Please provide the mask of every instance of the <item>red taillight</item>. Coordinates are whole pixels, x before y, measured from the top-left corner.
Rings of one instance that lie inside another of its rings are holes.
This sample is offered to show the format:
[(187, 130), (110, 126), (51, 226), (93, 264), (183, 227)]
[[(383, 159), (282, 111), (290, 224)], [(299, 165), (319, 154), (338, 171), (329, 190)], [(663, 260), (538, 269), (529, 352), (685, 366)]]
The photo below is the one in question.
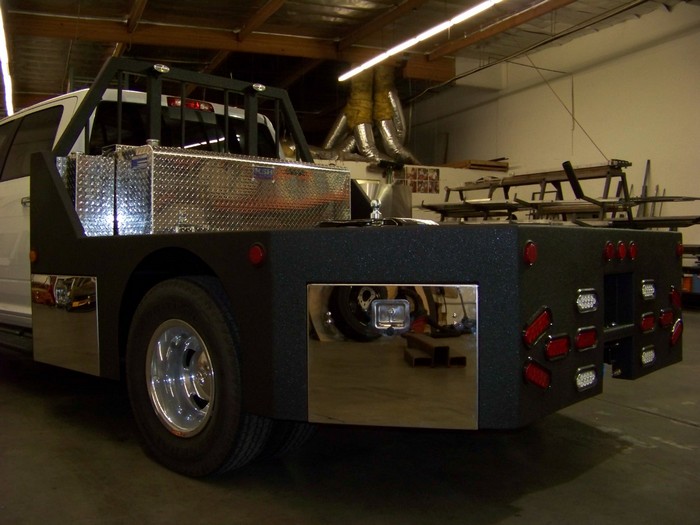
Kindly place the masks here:
[(536, 261), (538, 256), (538, 252), (537, 245), (532, 241), (528, 241), (525, 245), (523, 253), (524, 262), (531, 267)]
[(662, 309), (659, 316), (659, 323), (662, 328), (667, 328), (673, 325), (674, 319), (674, 311), (670, 307), (666, 309)]
[(625, 259), (625, 258), (627, 254), (627, 247), (625, 243), (621, 241), (617, 243), (617, 258), (621, 260)]
[(563, 358), (568, 354), (570, 347), (570, 341), (568, 336), (557, 336), (549, 339), (545, 346), (545, 355), (547, 359), (552, 360)]
[(683, 330), (683, 323), (681, 319), (677, 319), (673, 326), (671, 334), (671, 346), (675, 346), (678, 342), (682, 334)]
[(678, 290), (674, 287), (671, 288), (670, 297), (670, 301), (672, 306), (677, 309), (680, 309), (682, 304), (682, 297), (680, 291)]
[(681, 258), (683, 255), (684, 251), (684, 247), (682, 243), (680, 242), (676, 243), (675, 252), (677, 258)]
[(547, 308), (545, 308), (538, 313), (525, 329), (523, 332), (523, 338), (526, 345), (530, 347), (545, 333), (552, 323), (552, 316), (551, 311)]
[(598, 342), (597, 331), (593, 326), (589, 328), (583, 328), (579, 329), (575, 337), (575, 346), (577, 350), (582, 351), (591, 349), (597, 346)]
[(615, 246), (613, 242), (611, 241), (607, 241), (604, 247), (604, 251), (603, 255), (605, 260), (608, 261), (612, 260), (615, 255)]
[(525, 379), (529, 382), (543, 389), (549, 388), (551, 384), (551, 373), (544, 367), (533, 361), (531, 361), (526, 364), (524, 371)]
[[(197, 110), (199, 111), (214, 112), (214, 108), (212, 104), (208, 102), (201, 101), (189, 99), (185, 99), (184, 104), (186, 108)], [(178, 97), (167, 97), (168, 106), (173, 107), (182, 107), (182, 99)]]
[(648, 312), (643, 314), (642, 315), (640, 325), (642, 332), (648, 332), (653, 330), (657, 321), (653, 312)]
[(266, 251), (264, 247), (259, 243), (255, 243), (249, 247), (248, 252), (248, 259), (250, 263), (254, 266), (261, 266), (265, 262), (266, 258)]
[(634, 260), (637, 258), (638, 254), (638, 246), (636, 242), (632, 241), (629, 243), (628, 250), (629, 259)]

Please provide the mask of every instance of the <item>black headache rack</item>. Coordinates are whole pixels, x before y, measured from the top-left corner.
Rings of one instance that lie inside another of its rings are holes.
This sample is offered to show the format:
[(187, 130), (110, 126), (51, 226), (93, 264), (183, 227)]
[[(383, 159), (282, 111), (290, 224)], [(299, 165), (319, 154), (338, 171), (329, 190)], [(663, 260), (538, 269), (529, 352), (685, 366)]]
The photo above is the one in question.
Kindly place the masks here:
[[(52, 151), (57, 156), (67, 156), (83, 130), (87, 131), (89, 120), (108, 88), (116, 87), (117, 93), (119, 129), (116, 134), (121, 138), (121, 110), (124, 90), (134, 82), (144, 84), (141, 90), (147, 94), (148, 139), (161, 140), (161, 95), (170, 95), (180, 98), (182, 106), (196, 89), (200, 89), (209, 99), (213, 93), (217, 100), (207, 100), (221, 103), (224, 108), (224, 115), (228, 115), (234, 98), (242, 99), (245, 112), (244, 141), (246, 155), (258, 156), (257, 120), (259, 108), (271, 106), (273, 113), (272, 123), (275, 129), (275, 143), (279, 151), (282, 123), (295, 143), (298, 161), (313, 162), (309, 148), (287, 93), (283, 89), (180, 69), (127, 58), (111, 58), (105, 64)], [(228, 126), (228, 119), (224, 119), (225, 146), (229, 144), (229, 134), (235, 132)], [(183, 110), (181, 120), (181, 132), (184, 145), (184, 129), (185, 123)], [(89, 137), (86, 131), (85, 136), (87, 152)]]

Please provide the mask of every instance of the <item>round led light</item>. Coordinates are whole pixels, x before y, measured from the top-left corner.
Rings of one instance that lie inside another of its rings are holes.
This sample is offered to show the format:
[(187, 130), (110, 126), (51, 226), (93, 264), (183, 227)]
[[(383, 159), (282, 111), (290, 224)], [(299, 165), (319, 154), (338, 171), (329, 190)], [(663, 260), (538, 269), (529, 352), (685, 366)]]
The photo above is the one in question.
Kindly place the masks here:
[(250, 263), (254, 266), (261, 266), (265, 262), (266, 258), (266, 251), (264, 247), (259, 243), (255, 243), (249, 247), (248, 254), (248, 259)]
[(629, 243), (628, 250), (629, 259), (634, 260), (637, 258), (638, 254), (638, 246), (636, 242), (632, 241)]

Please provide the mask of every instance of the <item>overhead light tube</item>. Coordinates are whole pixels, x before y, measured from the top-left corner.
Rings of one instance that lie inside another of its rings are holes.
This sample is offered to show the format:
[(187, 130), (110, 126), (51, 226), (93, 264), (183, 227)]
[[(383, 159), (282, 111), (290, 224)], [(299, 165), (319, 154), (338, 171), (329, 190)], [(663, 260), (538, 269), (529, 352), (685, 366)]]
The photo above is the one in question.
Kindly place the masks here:
[(503, 0), (486, 0), (477, 5), (472, 7), (450, 19), (427, 30), (395, 46), (353, 69), (345, 73), (337, 79), (341, 82), (347, 80), (361, 72), (366, 70), (401, 52), (450, 28), (475, 16), (501, 2)]
[(7, 45), (2, 9), (0, 9), (0, 58), (4, 88), (6, 112), (8, 116), (13, 115), (14, 111), (13, 102), (13, 94), (12, 79), (10, 74), (9, 61), (9, 55)]

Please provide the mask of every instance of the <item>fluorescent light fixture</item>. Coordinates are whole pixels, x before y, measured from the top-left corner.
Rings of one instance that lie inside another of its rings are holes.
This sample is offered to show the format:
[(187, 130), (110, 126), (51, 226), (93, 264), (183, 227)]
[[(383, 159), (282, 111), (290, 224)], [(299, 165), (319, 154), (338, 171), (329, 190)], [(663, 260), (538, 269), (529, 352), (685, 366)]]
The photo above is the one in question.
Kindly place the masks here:
[(401, 52), (450, 28), (455, 25), (475, 16), (501, 2), (503, 0), (487, 0), (461, 13), (449, 20), (435, 26), (406, 41), (395, 46), (353, 69), (345, 73), (338, 78), (339, 81), (345, 81), (361, 72), (366, 70)]
[(0, 8), (0, 59), (2, 70), (2, 74), (4, 86), (6, 112), (8, 116), (13, 115), (14, 111), (13, 102), (13, 95), (12, 80), (9, 67), (9, 56), (7, 46), (2, 10)]

